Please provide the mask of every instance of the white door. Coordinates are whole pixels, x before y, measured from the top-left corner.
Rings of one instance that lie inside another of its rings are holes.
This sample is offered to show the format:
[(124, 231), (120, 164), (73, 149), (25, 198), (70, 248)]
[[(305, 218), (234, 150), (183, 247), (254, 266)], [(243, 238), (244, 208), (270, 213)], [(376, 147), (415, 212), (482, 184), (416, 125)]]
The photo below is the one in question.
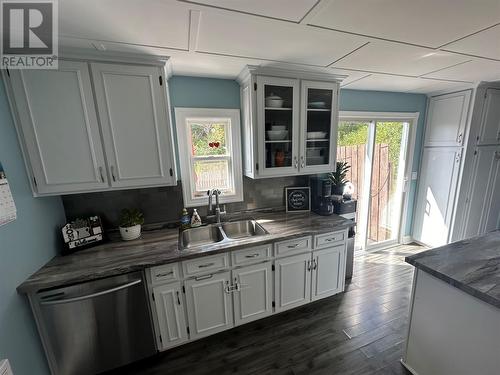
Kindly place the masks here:
[(460, 148), (425, 148), (423, 154), (420, 170), (420, 179), (414, 217), (413, 235), (415, 239), (423, 243), (432, 247), (440, 246), (446, 244), (448, 240), (457, 185), (458, 174), (460, 163)]
[(272, 314), (272, 262), (266, 262), (233, 270), (233, 282), (238, 286), (234, 294), (234, 303), (235, 325), (239, 325), (268, 316)]
[(313, 252), (312, 269), (312, 300), (315, 300), (331, 296), (344, 290), (345, 276), (345, 264), (346, 260), (345, 245), (341, 245), (316, 251)]
[(300, 146), (299, 167), (301, 172), (316, 173), (324, 173), (334, 171), (336, 164), (338, 121), (338, 99), (337, 95), (338, 83), (309, 81), (301, 80), (301, 106), (300, 137)]
[(188, 317), (191, 338), (195, 339), (213, 334), (227, 329), (233, 327), (233, 310), (230, 271), (221, 273), (208, 275), (190, 279), (185, 281)]
[(179, 282), (170, 284), (158, 286), (153, 289), (153, 293), (155, 304), (160, 334), (160, 350), (164, 350), (188, 341), (187, 328), (185, 318), (185, 311), (182, 296), (181, 284)]
[(311, 301), (311, 253), (304, 254), (275, 260), (275, 311), (278, 312), (299, 306)]
[(430, 98), (425, 135), (425, 146), (460, 146), (463, 144), (471, 93), (470, 90), (438, 96)]
[(174, 185), (174, 166), (171, 139), (171, 126), (167, 112), (165, 81), (162, 76), (161, 69), (157, 67), (96, 63), (92, 63), (91, 66), (103, 135), (104, 142), (108, 160), (111, 183), (113, 187), (124, 187), (162, 185)]
[(257, 105), (258, 139), (258, 175), (270, 177), (294, 175), (298, 173), (299, 167), (299, 80), (264, 76), (257, 76)]
[(92, 91), (88, 65), (83, 62), (60, 60), (58, 70), (10, 70), (10, 77), (21, 128), (31, 166), (37, 193), (42, 195), (95, 190), (101, 190), (108, 187), (103, 151)]
[(500, 144), (500, 90), (496, 89), (488, 89), (486, 93), (486, 97), (482, 115), (480, 132), (477, 144), (480, 145), (489, 145)]

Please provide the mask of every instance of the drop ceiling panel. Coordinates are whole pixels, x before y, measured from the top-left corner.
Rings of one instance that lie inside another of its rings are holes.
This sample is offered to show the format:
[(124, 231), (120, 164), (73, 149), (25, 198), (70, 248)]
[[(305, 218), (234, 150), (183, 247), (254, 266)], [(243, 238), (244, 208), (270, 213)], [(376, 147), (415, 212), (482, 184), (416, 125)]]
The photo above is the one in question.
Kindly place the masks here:
[(456, 82), (442, 81), (427, 79), (422, 79), (424, 86), (414, 89), (408, 91), (412, 93), (430, 94), (434, 94), (447, 92), (456, 91), (468, 88), (472, 88), (470, 84)]
[(496, 59), (500, 59), (500, 25), (494, 27), (445, 46), (443, 49), (461, 53)]
[(201, 17), (197, 50), (207, 52), (295, 63), (325, 66), (367, 42), (367, 38), (347, 35), (340, 33), (317, 29), (281, 21), (271, 20), (264, 18), (224, 12), (207, 11), (202, 13)]
[(387, 73), (414, 76), (418, 76), (426, 73), (470, 60), (471, 58), (466, 56), (440, 51), (436, 51), (424, 48), (397, 43), (378, 41), (372, 41), (367, 45), (336, 62), (332, 67), (360, 70), (381, 73)]
[(317, 2), (317, 0), (255, 0), (249, 1), (241, 0), (237, 1), (233, 0), (194, 0), (195, 3), (202, 4), (249, 13), (254, 14), (297, 22), (301, 20)]
[(145, 2), (130, 0), (65, 0), (59, 2), (59, 20), (60, 35), (64, 36), (148, 45), (152, 46), (184, 49), (188, 49), (189, 19), (189, 9), (182, 4), (172, 1), (150, 0)]
[(335, 0), (327, 3), (325, 7), (308, 22), (311, 24), (364, 35), (368, 35), (380, 38), (405, 42), (435, 48), (500, 22), (500, 2), (496, 0), (391, 0)]
[(371, 74), (371, 75), (343, 86), (343, 88), (347, 89), (370, 90), (385, 91), (402, 92), (406, 92), (418, 89), (428, 84), (425, 80), (418, 78), (405, 77), (399, 76), (375, 74)]
[(450, 80), (460, 80), (473, 82), (486, 81), (491, 81), (500, 80), (500, 61), (496, 61), (480, 59), (475, 59), (469, 62), (445, 69), (423, 76), (425, 77)]

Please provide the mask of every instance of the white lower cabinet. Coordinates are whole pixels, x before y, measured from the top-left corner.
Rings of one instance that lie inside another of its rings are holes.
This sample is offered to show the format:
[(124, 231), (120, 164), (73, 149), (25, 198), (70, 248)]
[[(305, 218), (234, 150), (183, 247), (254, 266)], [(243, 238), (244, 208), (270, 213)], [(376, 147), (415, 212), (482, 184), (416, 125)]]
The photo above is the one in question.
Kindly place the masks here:
[(187, 312), (189, 324), (190, 338), (195, 339), (207, 336), (225, 330), (234, 326), (233, 319), (233, 308), (232, 293), (230, 289), (231, 283), (230, 271), (198, 277), (192, 279), (185, 280), (185, 284), (187, 303)]
[(275, 260), (275, 308), (276, 312), (282, 311), (302, 305), (306, 303), (310, 302), (311, 292), (311, 254), (308, 253)]
[(236, 288), (233, 293), (234, 299), (234, 309), (235, 325), (239, 325), (268, 316), (272, 314), (272, 262), (266, 262), (233, 270), (233, 281)]
[(188, 337), (185, 316), (185, 312), (182, 295), (182, 290), (180, 281), (175, 283), (153, 287), (153, 295), (158, 321), (158, 326), (160, 337), (159, 350), (164, 350), (188, 341)]
[(343, 244), (336, 246), (316, 251), (313, 252), (312, 269), (312, 301), (334, 295), (342, 291), (343, 291), (345, 282), (345, 258), (346, 254), (345, 245)]

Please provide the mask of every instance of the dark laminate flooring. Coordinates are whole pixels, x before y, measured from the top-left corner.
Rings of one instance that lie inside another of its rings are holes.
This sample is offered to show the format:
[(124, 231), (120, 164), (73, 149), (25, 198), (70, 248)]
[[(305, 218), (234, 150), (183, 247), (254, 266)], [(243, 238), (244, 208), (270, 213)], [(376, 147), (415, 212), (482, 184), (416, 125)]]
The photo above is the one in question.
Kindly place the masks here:
[(371, 253), (357, 252), (355, 256), (354, 275), (351, 282), (347, 284), (345, 293), (255, 322), (179, 347), (113, 372), (120, 375), (139, 374), (153, 375), (176, 374), (180, 375), (217, 374), (377, 374), (410, 374), (399, 363), (403, 351), (413, 271), (413, 267), (404, 262), (404, 257), (422, 251), (423, 247), (407, 245)]

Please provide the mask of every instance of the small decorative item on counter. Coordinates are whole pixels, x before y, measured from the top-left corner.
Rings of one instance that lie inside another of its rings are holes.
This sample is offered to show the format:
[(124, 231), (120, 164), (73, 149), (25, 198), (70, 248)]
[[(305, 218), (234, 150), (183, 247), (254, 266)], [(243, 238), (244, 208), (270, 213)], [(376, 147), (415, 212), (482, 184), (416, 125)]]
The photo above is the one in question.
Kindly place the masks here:
[(99, 216), (92, 216), (85, 219), (78, 218), (64, 226), (62, 230), (64, 241), (67, 247), (64, 253), (69, 253), (95, 245), (103, 241), (103, 228)]
[(344, 192), (345, 185), (349, 182), (346, 177), (350, 167), (347, 162), (336, 162), (336, 171), (329, 173), (329, 178), (332, 183), (332, 195), (338, 195), (343, 196)]
[(186, 208), (184, 208), (181, 215), (180, 222), (180, 226), (181, 230), (184, 230), (189, 228), (190, 226), (190, 216)]
[(144, 218), (142, 213), (136, 209), (123, 209), (121, 215), (119, 228), (122, 239), (125, 241), (133, 240), (139, 238), (141, 235), (141, 226), (144, 222)]
[(297, 212), (309, 212), (311, 208), (311, 200), (310, 187), (285, 187), (286, 209), (286, 213)]
[(194, 208), (193, 214), (191, 218), (191, 227), (198, 227), (202, 225), (201, 217), (199, 215), (196, 208), (195, 210)]

